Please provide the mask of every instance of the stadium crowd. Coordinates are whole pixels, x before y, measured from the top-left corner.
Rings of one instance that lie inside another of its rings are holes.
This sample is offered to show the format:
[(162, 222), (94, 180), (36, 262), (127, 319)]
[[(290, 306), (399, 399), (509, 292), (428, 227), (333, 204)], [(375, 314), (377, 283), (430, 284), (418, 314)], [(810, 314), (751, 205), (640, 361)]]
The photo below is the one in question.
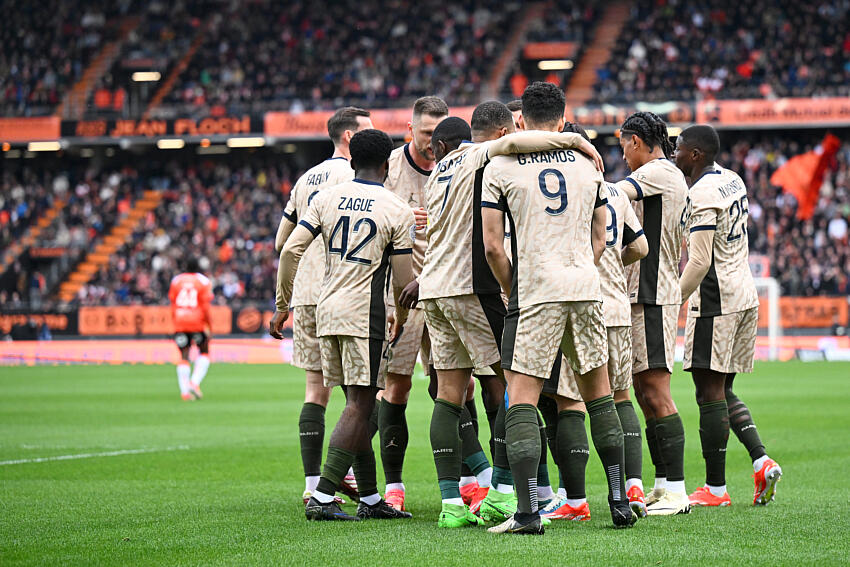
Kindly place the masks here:
[[(255, 111), (272, 108), (297, 110), (338, 107), (342, 101), (367, 107), (402, 104), (424, 94), (438, 94), (458, 105), (477, 102), (480, 88), (502, 47), (511, 23), (521, 6), (518, 2), (500, 3), (484, 0), (467, 0), (453, 4), (450, 9), (432, 0), (411, 3), (396, 1), (390, 5), (372, 0), (348, 0), (331, 3), (298, 3), (258, 2), (249, 10), (234, 2), (228, 12), (217, 15), (207, 34), (207, 38), (169, 96), (168, 104), (181, 104), (192, 110), (217, 113)], [(402, 20), (396, 16), (401, 9), (406, 15)]]
[(631, 13), (608, 63), (597, 70), (596, 94), (600, 102), (690, 100), (706, 98), (769, 98), (789, 96), (847, 96), (850, 92), (850, 6), (845, 2), (823, 1), (807, 3), (779, 3), (762, 0), (741, 3), (730, 0), (699, 4), (683, 2), (640, 2), (632, 4)]
[(0, 28), (0, 42), (4, 46), (0, 53), (0, 114), (7, 116), (30, 116), (51, 114), (61, 101), (65, 93), (81, 76), (91, 58), (116, 34), (121, 15), (127, 13), (134, 4), (133, 0), (122, 0), (117, 2), (72, 0), (68, 1), (49, 0), (44, 2), (3, 3), (3, 24)]
[(277, 268), (273, 245), (278, 221), (295, 172), (286, 163), (242, 165), (238, 166), (206, 161), (186, 166), (170, 165), (165, 173), (149, 179), (150, 187), (163, 191), (163, 199), (158, 207), (148, 215), (137, 229), (132, 238), (80, 292), (80, 303), (88, 305), (113, 304), (166, 304), (170, 280), (178, 271), (185, 256), (201, 258), (202, 268), (212, 281), (217, 302), (230, 304), (242, 300), (270, 302), (267, 282), (274, 280)]

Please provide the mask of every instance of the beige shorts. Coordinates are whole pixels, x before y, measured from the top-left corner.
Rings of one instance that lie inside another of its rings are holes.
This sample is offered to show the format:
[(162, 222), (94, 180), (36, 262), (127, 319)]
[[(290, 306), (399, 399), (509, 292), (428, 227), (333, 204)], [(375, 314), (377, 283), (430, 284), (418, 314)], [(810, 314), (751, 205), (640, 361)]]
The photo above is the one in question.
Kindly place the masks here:
[[(421, 349), (421, 355), (426, 375), (428, 371), (427, 367), (430, 362), (430, 342), (428, 332), (425, 326), (425, 317), (423, 309), (411, 309), (400, 338), (388, 349), (387, 372), (407, 376), (412, 376), (417, 359)], [(388, 313), (394, 310), (394, 307), (388, 307)]]
[(747, 310), (735, 313), (710, 317), (688, 317), (685, 332), (684, 370), (689, 371), (693, 369), (707, 369), (723, 373), (752, 372), (758, 323), (758, 306)]
[(308, 371), (322, 372), (322, 360), (320, 342), (317, 336), (316, 317), (316, 305), (304, 305), (292, 307), (293, 315), (293, 350), (292, 365)]
[(676, 305), (665, 305), (631, 304), (632, 322), (631, 332), (632, 340), (632, 373), (636, 374), (649, 369), (663, 368), (672, 373), (674, 361), (678, 317), (680, 306)]
[(340, 335), (320, 336), (323, 378), (325, 387), (330, 387), (342, 385), (349, 386), (371, 386), (383, 389), (385, 384), (386, 366), (386, 348), (387, 342), (379, 339), (373, 339)]
[[(631, 331), (629, 326), (620, 326), (616, 327), (605, 327), (608, 340), (608, 373), (610, 386), (612, 391), (628, 390), (632, 384), (631, 361)], [(562, 359), (560, 363), (557, 386), (550, 385), (551, 378), (544, 387), (544, 392), (551, 393), (577, 401), (583, 401), (576, 380), (576, 375), (567, 363)]]
[(572, 369), (581, 375), (606, 363), (608, 356), (606, 335), (601, 301), (578, 301), (574, 302), (558, 302), (533, 305), (508, 314), (505, 320), (502, 347), (502, 368), (544, 379), (550, 378), (556, 358), (561, 350)]
[(431, 344), (431, 357), (434, 367), (439, 370), (446, 370), (488, 367), (500, 360), (497, 339), (501, 339), (499, 317), (503, 321), (505, 310), (504, 305), (498, 296), (481, 296), (470, 294), (458, 296), (423, 300), (424, 313)]

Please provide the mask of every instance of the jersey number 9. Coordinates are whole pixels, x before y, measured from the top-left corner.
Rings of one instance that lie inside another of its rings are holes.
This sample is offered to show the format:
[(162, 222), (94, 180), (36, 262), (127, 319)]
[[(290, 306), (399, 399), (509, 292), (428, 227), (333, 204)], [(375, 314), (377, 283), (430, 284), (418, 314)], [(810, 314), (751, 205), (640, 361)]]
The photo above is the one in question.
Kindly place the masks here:
[[(540, 172), (538, 179), (540, 191), (548, 199), (552, 200), (559, 199), (559, 205), (557, 208), (547, 207), (545, 210), (546, 213), (553, 216), (562, 214), (567, 209), (568, 203), (568, 199), (566, 189), (566, 181), (562, 173), (558, 170), (549, 168)], [(546, 183), (546, 177), (550, 175), (554, 176), (558, 183), (558, 189), (555, 193), (549, 190)]]

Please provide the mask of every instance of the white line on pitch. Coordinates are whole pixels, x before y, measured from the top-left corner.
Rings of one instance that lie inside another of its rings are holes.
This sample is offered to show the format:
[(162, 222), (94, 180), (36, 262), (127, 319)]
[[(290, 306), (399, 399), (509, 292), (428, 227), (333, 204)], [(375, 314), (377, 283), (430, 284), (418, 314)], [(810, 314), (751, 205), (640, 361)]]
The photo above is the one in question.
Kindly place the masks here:
[(92, 458), (139, 454), (159, 452), (165, 452), (181, 450), (186, 450), (190, 447), (181, 445), (176, 447), (135, 449), (113, 451), (97, 453), (88, 453), (37, 458), (0, 461), (0, 466), (35, 463)]

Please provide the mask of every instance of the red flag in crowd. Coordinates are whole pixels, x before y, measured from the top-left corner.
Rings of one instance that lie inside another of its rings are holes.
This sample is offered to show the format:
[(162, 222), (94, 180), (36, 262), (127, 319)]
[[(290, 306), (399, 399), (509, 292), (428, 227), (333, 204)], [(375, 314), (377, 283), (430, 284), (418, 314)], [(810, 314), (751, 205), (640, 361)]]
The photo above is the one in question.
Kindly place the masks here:
[(808, 220), (813, 216), (826, 169), (832, 161), (840, 146), (840, 139), (831, 134), (827, 134), (819, 147), (806, 153), (795, 156), (774, 172), (770, 179), (771, 184), (782, 187), (783, 191), (794, 195), (798, 203), (797, 216), (798, 220)]

